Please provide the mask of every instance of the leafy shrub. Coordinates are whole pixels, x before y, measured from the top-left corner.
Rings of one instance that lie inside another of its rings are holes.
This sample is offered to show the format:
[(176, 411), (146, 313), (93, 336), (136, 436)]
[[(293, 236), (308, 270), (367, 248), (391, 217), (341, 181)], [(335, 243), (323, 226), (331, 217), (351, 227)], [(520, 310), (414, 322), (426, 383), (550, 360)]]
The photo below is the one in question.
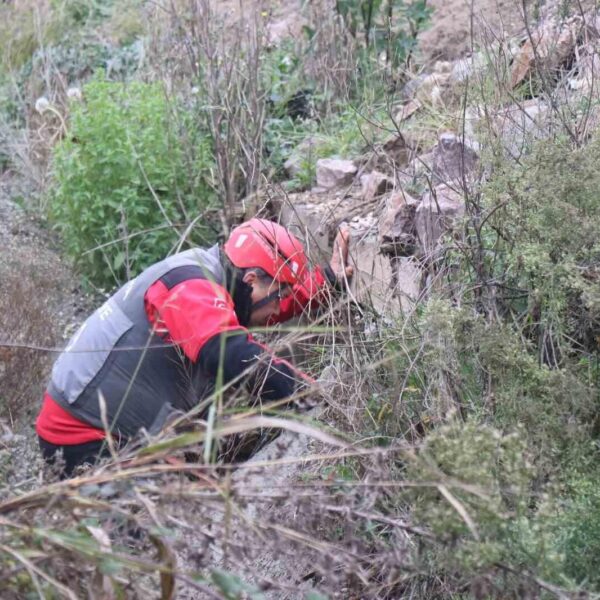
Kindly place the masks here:
[[(531, 492), (536, 470), (529, 460), (525, 428), (506, 434), (489, 426), (472, 422), (455, 423), (442, 427), (428, 435), (406, 474), (415, 481), (423, 483), (424, 487), (412, 493), (412, 512), (419, 522), (428, 525), (437, 540), (420, 552), (420, 562), (436, 577), (459, 586), (468, 581), (475, 591), (481, 584), (481, 579), (487, 581), (485, 594), (475, 593), (476, 597), (522, 597), (524, 580), (510, 576), (516, 574), (537, 574), (558, 585), (582, 581), (597, 570), (593, 568), (596, 560), (585, 554), (598, 546), (592, 534), (597, 530), (597, 509), (584, 524), (579, 520), (583, 506), (591, 506), (590, 497), (574, 499), (574, 506), (557, 518), (555, 495), (549, 502)], [(547, 491), (557, 493), (550, 485)]]
[(108, 43), (83, 39), (83, 40), (59, 44), (46, 48), (43, 54), (36, 52), (32, 58), (30, 70), (34, 73), (43, 72), (43, 64), (49, 60), (68, 82), (77, 82), (84, 81), (99, 69), (105, 69), (107, 78), (114, 80), (124, 80), (129, 78), (136, 72), (144, 52), (140, 40), (136, 41), (129, 45), (118, 46)]
[(480, 541), (496, 539), (509, 513), (513, 516), (526, 510), (528, 501), (528, 488), (534, 472), (526, 459), (526, 442), (520, 433), (503, 434), (494, 428), (471, 421), (467, 423), (456, 423), (444, 426), (432, 432), (426, 437), (415, 462), (408, 467), (408, 479), (425, 482), (437, 482), (446, 488), (443, 492), (434, 485), (419, 491), (415, 507), (416, 513), (426, 520), (434, 532), (444, 540), (455, 540), (459, 537), (474, 538)]
[[(66, 249), (95, 284), (107, 286), (122, 282), (169, 252), (190, 220), (210, 206), (212, 197), (207, 181), (213, 159), (207, 139), (185, 116), (181, 132), (170, 117), (168, 104), (160, 86), (138, 82), (127, 85), (103, 81), (97, 77), (84, 88), (84, 102), (73, 106), (69, 137), (59, 144), (54, 155), (54, 186), (51, 199), (51, 215), (63, 236)], [(213, 238), (206, 228), (193, 241), (204, 242)], [(183, 135), (188, 142), (184, 150)]]
[[(599, 179), (596, 165), (600, 157), (600, 144), (597, 137), (581, 148), (560, 137), (532, 147), (530, 153), (515, 164), (499, 156), (481, 193), (472, 193), (467, 200), (466, 245), (455, 248), (449, 243), (440, 269), (451, 285), (432, 293), (403, 327), (412, 334), (389, 342), (390, 351), (398, 352), (397, 370), (402, 373), (399, 402), (390, 402), (386, 431), (406, 431), (406, 421), (423, 441), (414, 464), (408, 464), (407, 477), (430, 485), (412, 495), (410, 511), (437, 536), (418, 557), (431, 578), (458, 590), (484, 580), (487, 586), (474, 593), (475, 597), (523, 596), (522, 581), (535, 582), (535, 578), (559, 586), (597, 590), (599, 502), (595, 489), (598, 455), (598, 357), (600, 289), (597, 232), (600, 226)], [(437, 483), (444, 484), (452, 497), (442, 494)], [(518, 429), (518, 437), (507, 433)]]
[[(596, 166), (600, 156), (600, 140), (596, 138), (583, 148), (574, 147), (567, 139), (559, 137), (551, 141), (537, 144), (531, 153), (519, 163), (501, 162), (482, 191), (480, 203), (475, 202), (471, 208), (473, 217), (471, 233), (480, 240), (472, 256), (457, 253), (450, 257), (464, 267), (456, 272), (458, 282), (472, 284), (480, 297), (486, 293), (499, 314), (516, 324), (524, 337), (532, 342), (540, 361), (552, 367), (565, 365), (570, 359), (597, 352), (600, 329), (600, 279), (596, 270), (600, 254), (596, 235), (600, 224), (600, 206), (597, 192), (600, 180)], [(476, 222), (482, 212), (489, 215), (480, 231)], [(466, 300), (475, 302), (475, 298), (468, 293)], [(472, 281), (475, 273), (479, 274), (478, 280)]]
[(403, 405), (401, 412), (394, 411), (397, 430), (401, 430), (406, 419), (420, 427), (425, 423), (440, 423), (452, 414), (475, 418), (504, 430), (512, 428), (517, 423), (524, 425), (530, 449), (538, 470), (545, 475), (559, 471), (568, 464), (581, 459), (581, 453), (588, 453), (595, 423), (597, 389), (594, 383), (588, 380), (587, 367), (579, 362), (567, 363), (560, 368), (551, 369), (538, 360), (534, 343), (526, 339), (510, 325), (497, 320), (489, 321), (467, 306), (459, 308), (446, 301), (432, 298), (421, 310), (420, 316), (414, 320), (415, 340), (408, 354), (398, 356), (398, 368), (402, 373), (408, 368), (407, 389), (402, 390)]

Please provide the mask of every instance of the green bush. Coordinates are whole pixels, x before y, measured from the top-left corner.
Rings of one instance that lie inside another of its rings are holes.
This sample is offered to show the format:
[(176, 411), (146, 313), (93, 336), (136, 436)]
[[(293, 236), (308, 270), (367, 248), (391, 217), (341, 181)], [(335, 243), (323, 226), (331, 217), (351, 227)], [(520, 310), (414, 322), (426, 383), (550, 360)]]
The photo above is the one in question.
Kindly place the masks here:
[[(588, 454), (597, 414), (597, 387), (588, 378), (588, 367), (580, 361), (571, 361), (558, 368), (552, 369), (538, 361), (535, 344), (525, 338), (509, 324), (496, 320), (490, 322), (468, 306), (457, 307), (446, 301), (433, 299), (421, 307), (421, 315), (412, 323), (415, 328), (415, 348), (409, 348), (408, 355), (398, 354), (397, 371), (404, 372), (409, 367), (408, 386), (402, 393), (402, 411), (394, 411), (396, 431), (400, 431), (407, 419), (415, 426), (443, 422), (449, 414), (459, 412), (461, 416), (475, 418), (503, 430), (513, 428), (516, 423), (524, 426), (537, 469), (545, 475), (555, 473), (581, 459), (581, 452)], [(385, 426), (393, 431), (389, 418)], [(390, 349), (396, 351), (391, 342)]]
[[(526, 512), (528, 500), (528, 489), (534, 472), (526, 457), (527, 451), (526, 442), (521, 432), (506, 434), (489, 426), (470, 421), (466, 423), (458, 422), (439, 428), (428, 435), (414, 462), (409, 465), (407, 475), (409, 480), (424, 482), (426, 486), (418, 491), (414, 509), (414, 515), (426, 522), (442, 541), (455, 542), (460, 537), (465, 545), (471, 540), (490, 545), (501, 541), (507, 520)], [(498, 548), (492, 561), (501, 559)], [(482, 548), (477, 548), (477, 554), (481, 553)]]
[[(396, 370), (402, 374), (395, 398), (389, 385), (382, 396), (389, 403), (388, 418), (378, 429), (391, 435), (408, 429), (421, 446), (407, 469), (407, 478), (424, 486), (410, 495), (410, 512), (436, 536), (416, 557), (430, 580), (442, 581), (451, 589), (465, 589), (485, 581), (487, 592), (473, 594), (482, 597), (524, 597), (523, 586), (539, 580), (570, 589), (599, 590), (600, 497), (597, 492), (600, 283), (598, 273), (600, 213), (599, 179), (600, 139), (594, 138), (583, 148), (559, 137), (531, 147), (531, 153), (516, 164), (499, 158), (481, 193), (470, 194), (465, 223), (466, 244), (453, 248), (451, 239), (439, 269), (451, 285), (433, 292), (403, 327), (406, 333), (399, 344), (389, 332), (388, 351), (397, 353)], [(435, 484), (442, 483), (451, 496), (444, 495)]]
[[(98, 77), (84, 87), (84, 102), (73, 105), (69, 136), (56, 147), (53, 164), (54, 184), (50, 201), (52, 219), (62, 234), (67, 252), (80, 266), (93, 283), (106, 287), (121, 283), (170, 251), (188, 223), (200, 213), (210, 207), (213, 198), (207, 180), (212, 164), (210, 145), (201, 131), (184, 115), (179, 130), (160, 86), (138, 82), (128, 85), (103, 81)], [(201, 243), (213, 239), (206, 226), (192, 241)]]
[(412, 514), (436, 535), (436, 543), (421, 550), (420, 563), (439, 578), (476, 582), (482, 575), (509, 597), (522, 593), (522, 581), (506, 579), (507, 573), (533, 573), (551, 583), (571, 588), (584, 583), (590, 589), (597, 589), (599, 568), (600, 496), (592, 479), (578, 479), (567, 493), (556, 485), (547, 485), (543, 494), (533, 492), (535, 469), (529, 461), (525, 427), (508, 435), (494, 428), (472, 422), (446, 425), (428, 435), (407, 471), (407, 476), (425, 487), (412, 491)]

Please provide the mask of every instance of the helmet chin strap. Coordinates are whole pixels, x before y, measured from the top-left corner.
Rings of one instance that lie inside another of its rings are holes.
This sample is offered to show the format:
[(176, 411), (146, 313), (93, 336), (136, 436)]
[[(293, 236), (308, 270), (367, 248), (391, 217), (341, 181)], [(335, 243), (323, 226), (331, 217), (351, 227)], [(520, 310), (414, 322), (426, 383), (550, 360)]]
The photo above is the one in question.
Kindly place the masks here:
[(281, 299), (280, 292), (278, 289), (262, 299), (251, 305), (251, 313), (265, 306), (271, 302), (276, 299), (279, 300)]

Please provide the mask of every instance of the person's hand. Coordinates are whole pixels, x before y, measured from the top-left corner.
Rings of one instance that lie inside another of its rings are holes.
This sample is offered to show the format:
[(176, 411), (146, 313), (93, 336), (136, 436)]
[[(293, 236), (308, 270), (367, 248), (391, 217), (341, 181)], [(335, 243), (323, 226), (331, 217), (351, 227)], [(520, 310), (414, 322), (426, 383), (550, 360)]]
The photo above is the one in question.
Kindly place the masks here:
[(346, 225), (341, 225), (334, 241), (332, 257), (329, 265), (339, 284), (341, 284), (352, 277), (354, 270), (352, 266), (348, 265), (348, 254), (350, 238), (350, 230)]

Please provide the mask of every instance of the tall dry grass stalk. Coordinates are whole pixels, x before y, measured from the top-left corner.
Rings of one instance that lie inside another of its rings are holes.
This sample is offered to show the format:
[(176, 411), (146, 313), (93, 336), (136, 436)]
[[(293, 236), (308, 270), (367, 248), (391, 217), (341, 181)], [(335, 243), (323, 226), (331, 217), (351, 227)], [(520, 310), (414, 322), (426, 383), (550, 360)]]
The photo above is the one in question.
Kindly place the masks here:
[(233, 222), (240, 213), (239, 201), (257, 191), (259, 185), (264, 151), (263, 136), (267, 97), (262, 69), (266, 49), (265, 42), (264, 19), (258, 5), (243, 5), (239, 19), (227, 21), (223, 15), (216, 12), (209, 0), (192, 0), (184, 2), (173, 2), (159, 9), (158, 19), (168, 16), (169, 28), (155, 28), (151, 44), (154, 61), (168, 90), (176, 91), (182, 84), (194, 88), (195, 117), (205, 123), (212, 139), (214, 155), (216, 160), (215, 187), (223, 204), (226, 222)]

